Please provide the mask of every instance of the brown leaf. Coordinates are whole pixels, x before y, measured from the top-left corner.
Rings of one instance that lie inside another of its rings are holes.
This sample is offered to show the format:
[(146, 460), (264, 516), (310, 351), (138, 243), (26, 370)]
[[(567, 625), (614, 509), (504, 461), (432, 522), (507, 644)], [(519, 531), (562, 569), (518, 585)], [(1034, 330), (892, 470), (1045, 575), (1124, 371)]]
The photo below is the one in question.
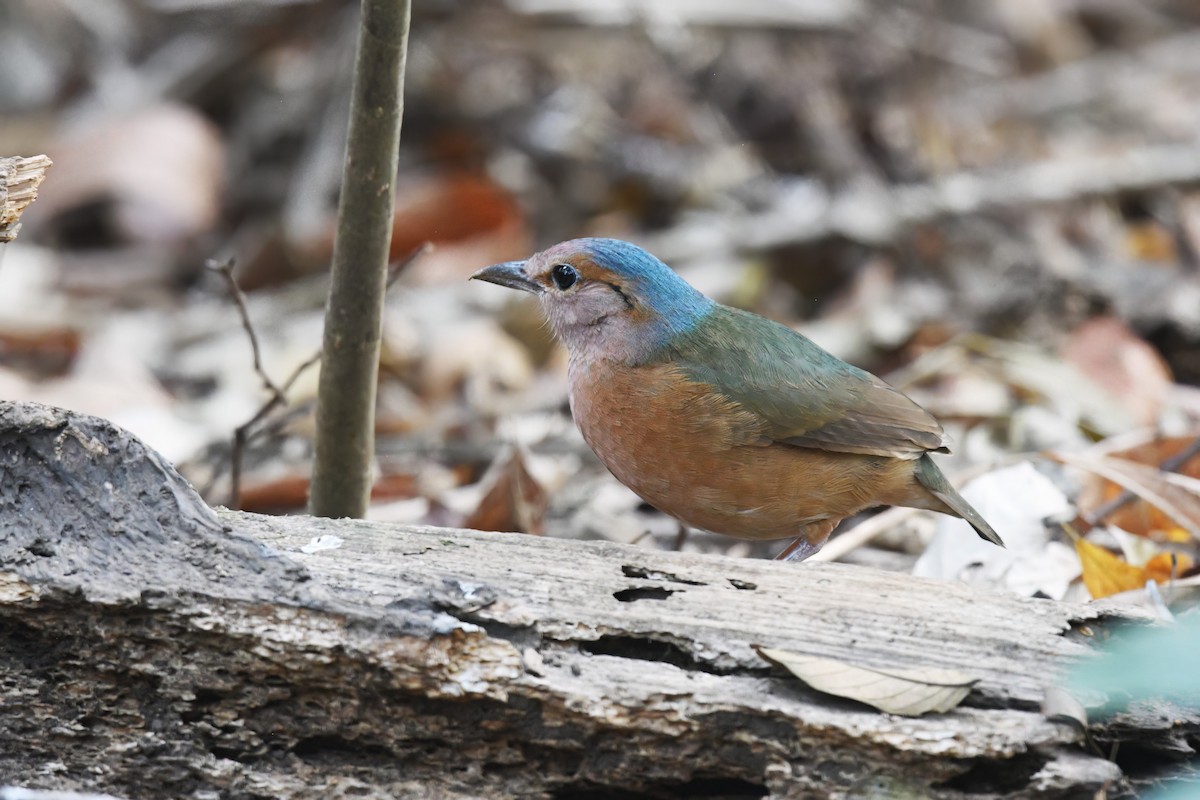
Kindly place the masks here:
[(305, 508), (308, 499), (309, 477), (302, 475), (291, 474), (256, 480), (248, 479), (242, 485), (239, 498), (241, 510), (259, 513), (277, 514), (297, 511)]
[[(1164, 514), (1167, 519), (1139, 524), (1139, 519), (1129, 520), (1126, 515), (1120, 518), (1115, 514), (1107, 519), (1127, 531), (1162, 539), (1167, 537), (1161, 533), (1177, 526), (1187, 530), (1193, 538), (1200, 540), (1200, 481), (1187, 475), (1168, 472), (1123, 458), (1056, 452), (1050, 456), (1061, 462), (1101, 477), (1120, 488), (1102, 492), (1100, 497), (1115, 496), (1121, 488), (1129, 491)], [(1084, 512), (1097, 507), (1104, 501), (1096, 502), (1095, 496), (1085, 493), (1079, 501)]]
[(543, 531), (543, 524), (549, 498), (545, 490), (529, 472), (519, 449), (514, 449), (507, 455), (502, 456), (484, 478), (484, 483), (490, 483), (490, 487), (475, 510), (463, 523), (464, 527), (478, 530), (508, 532), (522, 532), (540, 535)]
[(1159, 583), (1166, 582), (1193, 568), (1195, 561), (1188, 554), (1167, 552), (1160, 552), (1149, 559), (1143, 567), (1146, 577), (1154, 580)]
[(1147, 579), (1145, 572), (1142, 568), (1132, 566), (1103, 548), (1081, 538), (1075, 541), (1076, 550), (1082, 565), (1083, 582), (1094, 600), (1142, 587)]
[(414, 498), (420, 495), (418, 475), (414, 472), (398, 472), (389, 474), (382, 474), (374, 482), (371, 489), (371, 502), (377, 502), (391, 501)]
[(521, 215), (515, 199), (502, 188), (485, 178), (465, 174), (448, 176), (414, 187), (409, 191), (398, 193), (389, 257), (395, 260), (427, 241), (446, 243), (464, 240), (521, 222)]
[(1098, 317), (1085, 322), (1073, 331), (1062, 349), (1063, 359), (1074, 365), (1125, 407), (1132, 417), (1141, 424), (1149, 426), (1156, 423), (1164, 401), (1172, 385), (1172, 377), (1168, 366), (1156, 350), (1134, 333), (1125, 322), (1115, 317)]
[[(435, 250), (406, 267), (404, 280), (411, 286), (463, 281), (481, 265), (529, 255), (530, 247), (528, 227), (516, 199), (502, 187), (485, 177), (464, 173), (439, 175), (419, 180), (402, 180), (397, 187), (389, 255), (393, 261), (403, 257), (425, 243), (435, 244)], [(292, 243), (301, 250), (306, 261), (324, 265), (332, 255), (335, 231), (334, 217), (331, 213), (326, 229), (309, 241)]]
[(894, 669), (883, 670), (854, 665), (839, 661), (755, 646), (756, 652), (766, 660), (783, 667), (811, 687), (825, 693), (858, 701), (888, 713), (909, 716), (917, 716), (931, 712), (945, 712), (959, 705), (978, 680), (957, 671), (938, 668)]
[(67, 327), (48, 327), (32, 329), (21, 326), (11, 327), (0, 322), (0, 365), (21, 368), (42, 378), (66, 374), (80, 351), (81, 338), (79, 330)]

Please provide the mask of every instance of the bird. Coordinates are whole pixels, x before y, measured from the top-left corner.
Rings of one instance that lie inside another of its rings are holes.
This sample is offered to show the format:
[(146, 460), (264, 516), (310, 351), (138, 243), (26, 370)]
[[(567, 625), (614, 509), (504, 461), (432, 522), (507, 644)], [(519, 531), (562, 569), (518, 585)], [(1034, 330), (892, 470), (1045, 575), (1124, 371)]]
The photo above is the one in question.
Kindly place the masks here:
[(947, 436), (936, 419), (907, 396), (874, 375), (839, 359), (788, 326), (708, 298), (648, 251), (620, 239), (583, 238), (560, 242), (523, 260), (495, 264), (475, 272), (470, 278), (537, 295), (552, 332), (568, 349), (569, 408), (584, 439), (610, 472), (647, 503), (688, 526), (749, 540), (795, 539), (777, 558), (799, 561), (817, 552), (841, 520), (874, 506), (895, 505), (931, 510), (965, 519), (982, 539), (1003, 547), (1001, 537), (950, 483), (929, 454), (949, 452)]

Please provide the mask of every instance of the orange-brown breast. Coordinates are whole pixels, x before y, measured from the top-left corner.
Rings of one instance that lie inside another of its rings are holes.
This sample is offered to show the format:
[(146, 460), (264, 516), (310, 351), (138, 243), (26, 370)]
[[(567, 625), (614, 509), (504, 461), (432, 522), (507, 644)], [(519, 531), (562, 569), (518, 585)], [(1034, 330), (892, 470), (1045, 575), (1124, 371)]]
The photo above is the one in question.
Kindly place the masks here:
[(931, 498), (913, 481), (914, 462), (886, 457), (837, 453), (776, 443), (767, 438), (762, 420), (706, 385), (692, 382), (669, 363), (632, 367), (609, 361), (598, 361), (585, 365), (571, 364), (571, 409), (585, 439), (607, 467), (622, 482), (651, 505), (695, 527), (748, 539), (774, 539), (821, 530), (822, 540), (834, 522), (865, 508), (879, 504), (924, 505)]

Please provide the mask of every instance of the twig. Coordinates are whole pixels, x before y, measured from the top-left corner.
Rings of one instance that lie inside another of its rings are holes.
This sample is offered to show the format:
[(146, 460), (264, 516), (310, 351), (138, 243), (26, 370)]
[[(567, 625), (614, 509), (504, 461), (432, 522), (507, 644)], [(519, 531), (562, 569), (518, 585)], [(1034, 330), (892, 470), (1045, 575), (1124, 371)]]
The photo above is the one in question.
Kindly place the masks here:
[[(320, 361), (323, 352), (318, 350), (296, 367), (281, 387), (275, 384), (263, 367), (258, 339), (248, 312), (244, 294), (233, 275), (234, 259), (223, 262), (208, 260), (206, 267), (222, 275), (238, 308), (243, 326), (251, 345), (255, 369), (271, 395), (250, 419), (235, 429), (230, 452), (230, 508), (240, 509), (240, 483), (246, 446), (259, 431), (257, 426), (276, 409), (287, 405), (287, 393), (303, 373)], [(389, 264), (387, 286), (391, 287), (405, 270), (417, 259), (433, 250), (433, 244), (425, 242), (414, 249), (403, 258)]]
[(283, 389), (277, 389), (252, 418), (235, 429), (230, 458), (231, 463), (230, 476), (230, 508), (240, 509), (240, 484), (245, 447), (255, 432), (254, 428), (276, 408), (287, 405), (286, 393), (302, 374), (320, 361), (322, 352), (318, 351), (296, 367), (285, 383)]
[(229, 507), (236, 509), (240, 508), (240, 486), (245, 447), (258, 423), (277, 408), (287, 404), (286, 393), (303, 372), (318, 362), (321, 355), (319, 351), (301, 364), (295, 369), (282, 388), (277, 385), (266, 372), (263, 366), (259, 341), (249, 314), (244, 293), (239, 286), (233, 273), (235, 261), (231, 258), (221, 262), (213, 260), (206, 261), (206, 267), (224, 278), (237, 308), (251, 347), (254, 368), (270, 395), (268, 399), (249, 420), (235, 429), (230, 454), (230, 484)]
[(247, 334), (251, 346), (254, 369), (263, 382), (264, 386), (272, 395), (273, 400), (283, 401), (282, 393), (263, 368), (259, 342), (249, 316), (245, 295), (237, 283), (233, 273), (236, 259), (230, 258), (222, 262), (211, 259), (206, 262), (206, 268), (221, 275), (225, 280), (239, 313), (243, 327)]

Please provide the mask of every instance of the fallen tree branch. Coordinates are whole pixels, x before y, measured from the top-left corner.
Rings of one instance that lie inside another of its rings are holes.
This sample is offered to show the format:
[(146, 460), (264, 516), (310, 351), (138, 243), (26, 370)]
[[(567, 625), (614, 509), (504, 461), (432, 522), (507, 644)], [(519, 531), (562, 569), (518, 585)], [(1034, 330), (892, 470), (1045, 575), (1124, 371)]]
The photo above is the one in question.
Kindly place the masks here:
[[(645, 796), (833, 797), (869, 791), (939, 798), (1012, 793), (1049, 798), (1088, 795), (1123, 779), (1118, 765), (1084, 751), (1078, 730), (1040, 716), (1042, 692), (1064, 668), (1092, 651), (1088, 639), (1118, 620), (1097, 607), (977, 593), (965, 586), (834, 564), (799, 565), (653, 551), (614, 544), (300, 517), (276, 518), (210, 510), (162, 459), (121, 430), (97, 419), (30, 404), (0, 404), (0, 472), (0, 646), (6, 726), (0, 727), (0, 774), (15, 785), (149, 797), (215, 792), (251, 798), (300, 798), (341, 790), (372, 796), (502, 797)], [(758, 658), (754, 644), (883, 668), (951, 667), (979, 678), (963, 705), (949, 713), (909, 719), (889, 716), (810, 690)], [(1101, 742), (1136, 740), (1142, 752), (1168, 751), (1200, 729), (1200, 714), (1185, 711), (1128, 716), (1093, 732)]]
[(26, 207), (37, 198), (37, 191), (45, 177), (46, 170), (52, 165), (52, 161), (44, 154), (31, 157), (0, 157), (0, 244), (14, 240), (20, 229), (20, 218)]

